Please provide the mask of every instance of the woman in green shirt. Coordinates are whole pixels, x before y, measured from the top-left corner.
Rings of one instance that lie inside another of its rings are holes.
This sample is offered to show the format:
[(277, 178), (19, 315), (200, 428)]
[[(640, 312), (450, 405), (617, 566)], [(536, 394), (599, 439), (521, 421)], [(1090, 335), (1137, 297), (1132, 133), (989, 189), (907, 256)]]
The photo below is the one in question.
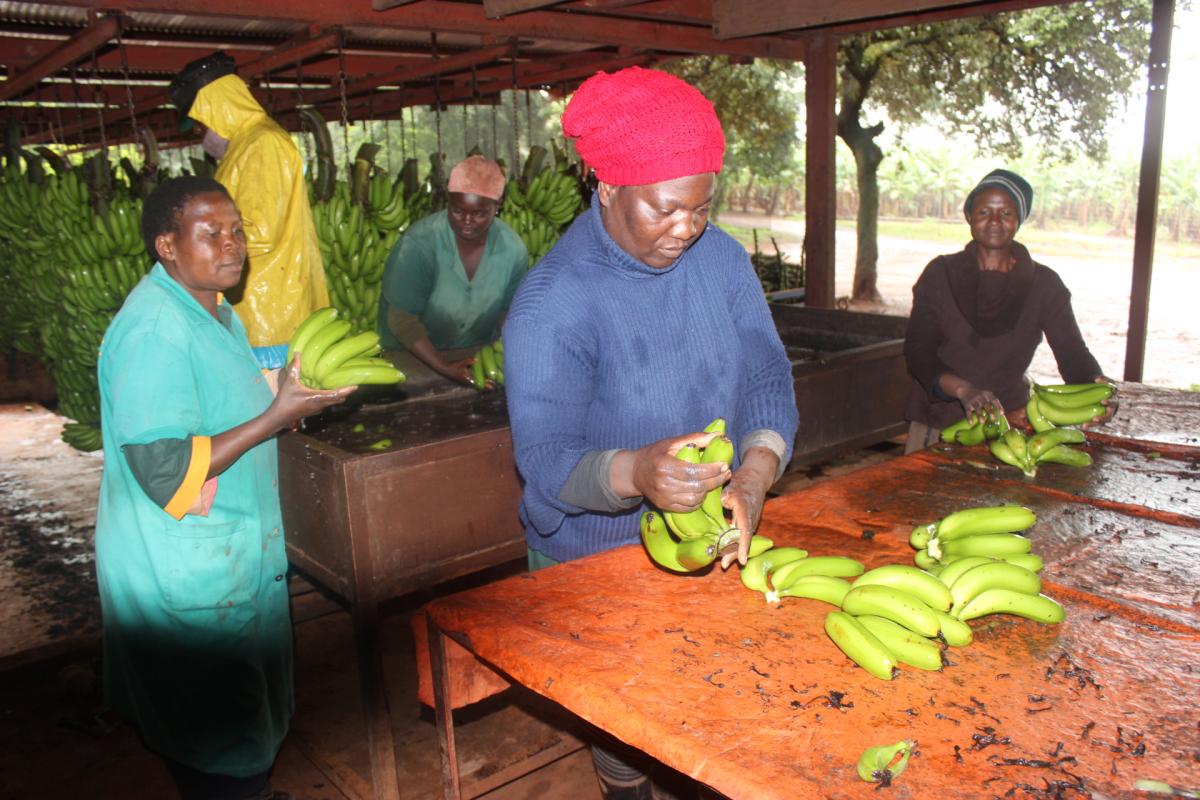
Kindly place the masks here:
[(501, 324), (517, 287), (528, 268), (528, 253), (520, 236), (496, 216), (503, 195), (505, 179), (497, 163), (478, 155), (469, 157), (452, 168), (448, 184), (448, 207), (411, 225), (389, 255), (384, 271), (379, 320), (380, 338), (385, 349), (408, 351), (392, 358), (409, 377), (409, 388), (429, 371), (456, 382), (469, 385), (471, 356), (480, 346), (497, 338)]
[(128, 297), (102, 340), (98, 369), (105, 459), (97, 516), (96, 563), (104, 626), (104, 683), (109, 704), (136, 723), (148, 748), (164, 757), (185, 800), (238, 800), (249, 797), (287, 797), (269, 790), (268, 776), (293, 710), (292, 657), (285, 552), (278, 491), (275, 435), (301, 418), (341, 401), (349, 391), (310, 391), (298, 381), (298, 360), (286, 369), (275, 395), (257, 366), (243, 327), (222, 294), (240, 281), (247, 251), (240, 216), (226, 189), (213, 180), (190, 177), (163, 182), (147, 199), (141, 227), (147, 248), (159, 261)]

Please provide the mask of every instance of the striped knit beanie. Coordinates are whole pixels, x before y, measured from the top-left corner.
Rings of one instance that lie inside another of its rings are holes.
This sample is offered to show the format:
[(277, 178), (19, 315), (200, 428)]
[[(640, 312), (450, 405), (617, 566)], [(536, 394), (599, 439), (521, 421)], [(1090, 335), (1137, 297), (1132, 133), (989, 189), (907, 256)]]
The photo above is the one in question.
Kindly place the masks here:
[(1011, 171), (1003, 169), (995, 169), (982, 179), (969, 193), (963, 206), (964, 214), (969, 220), (973, 202), (976, 196), (983, 191), (993, 188), (999, 189), (1010, 195), (1017, 207), (1019, 219), (1018, 224), (1022, 223), (1027, 220), (1032, 210), (1033, 190), (1030, 184), (1019, 175)]
[(613, 73), (599, 72), (586, 80), (573, 95), (562, 116), (562, 125), (565, 135), (574, 139), (577, 152), (586, 165), (594, 170), (598, 180), (611, 185), (645, 185), (703, 173), (721, 171), (725, 139), (712, 103), (698, 90), (675, 76), (658, 70), (630, 67)]

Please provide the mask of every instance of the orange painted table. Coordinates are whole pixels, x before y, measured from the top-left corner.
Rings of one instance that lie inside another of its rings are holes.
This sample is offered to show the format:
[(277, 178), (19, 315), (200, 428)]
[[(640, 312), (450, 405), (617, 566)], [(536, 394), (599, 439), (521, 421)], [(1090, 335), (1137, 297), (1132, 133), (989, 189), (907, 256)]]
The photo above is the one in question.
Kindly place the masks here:
[[(1045, 591), (1067, 607), (1067, 621), (1055, 627), (1000, 615), (974, 621), (975, 643), (948, 651), (952, 665), (937, 673), (905, 668), (893, 682), (879, 681), (852, 664), (822, 632), (827, 604), (797, 599), (770, 607), (731, 572), (678, 577), (653, 567), (640, 547), (630, 546), (440, 599), (427, 605), (444, 764), (454, 768), (454, 738), (443, 682), (447, 636), (496, 670), (677, 769), (733, 798), (876, 798), (875, 787), (857, 779), (853, 764), (866, 746), (916, 739), (919, 752), (888, 793), (895, 798), (1135, 797), (1134, 780), (1149, 777), (1192, 789), (1200, 786), (1200, 480), (1200, 448), (1179, 441), (1160, 451), (1140, 439), (1109, 435), (1088, 446), (1097, 462), (1089, 471), (1048, 464), (1030, 481), (1014, 470), (992, 470), (984, 448), (929, 452), (858, 471), (767, 503), (761, 531), (781, 545), (800, 545), (815, 555), (850, 555), (870, 566), (911, 562), (908, 531), (961, 507), (1015, 502), (1031, 506), (1039, 517), (1029, 536), (1046, 560)], [(1199, 407), (1172, 418), (1182, 431), (1200, 431)], [(446, 770), (446, 796), (459, 796), (457, 768)], [(1121, 415), (1136, 404), (1125, 403), (1109, 433), (1120, 433)]]

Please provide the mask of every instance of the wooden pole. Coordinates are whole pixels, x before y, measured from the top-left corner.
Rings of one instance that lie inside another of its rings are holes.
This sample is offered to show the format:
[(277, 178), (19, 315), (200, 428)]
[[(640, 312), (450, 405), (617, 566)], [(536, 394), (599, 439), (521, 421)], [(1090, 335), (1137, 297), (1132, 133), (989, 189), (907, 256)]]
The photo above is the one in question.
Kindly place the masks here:
[(806, 103), (806, 166), (805, 173), (806, 195), (805, 252), (806, 260), (805, 305), (831, 309), (835, 304), (836, 160), (836, 63), (837, 37), (826, 33), (815, 33), (805, 37)]

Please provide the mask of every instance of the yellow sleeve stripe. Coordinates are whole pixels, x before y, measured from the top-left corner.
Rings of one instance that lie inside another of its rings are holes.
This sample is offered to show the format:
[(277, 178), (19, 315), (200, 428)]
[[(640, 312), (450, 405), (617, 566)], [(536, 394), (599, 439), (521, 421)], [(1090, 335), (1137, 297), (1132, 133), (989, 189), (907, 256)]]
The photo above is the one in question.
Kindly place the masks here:
[(165, 507), (165, 511), (177, 520), (181, 519), (192, 504), (199, 496), (207, 475), (211, 461), (211, 437), (195, 435), (191, 438), (192, 444), (191, 456), (184, 479), (174, 495)]

